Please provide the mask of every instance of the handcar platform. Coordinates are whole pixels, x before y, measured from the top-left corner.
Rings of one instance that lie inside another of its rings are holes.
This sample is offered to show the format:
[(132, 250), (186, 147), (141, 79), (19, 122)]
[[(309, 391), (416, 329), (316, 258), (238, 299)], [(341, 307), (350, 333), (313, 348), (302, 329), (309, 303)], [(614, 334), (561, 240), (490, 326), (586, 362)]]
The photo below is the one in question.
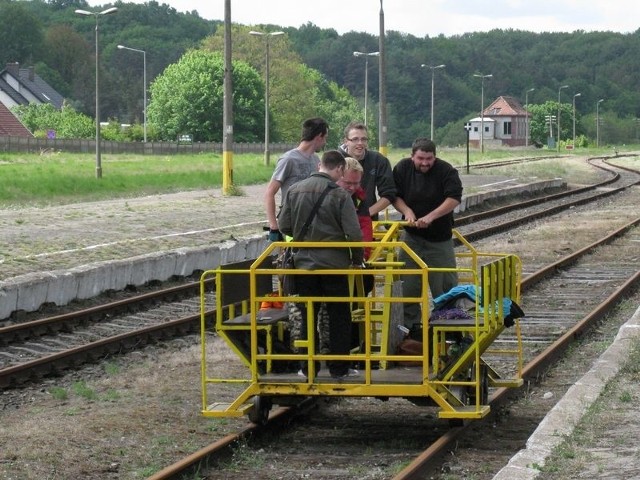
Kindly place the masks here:
[[(403, 242), (399, 240), (404, 222), (375, 222), (374, 242), (275, 242), (269, 245), (257, 260), (240, 268), (221, 268), (204, 272), (201, 278), (202, 414), (211, 417), (235, 417), (247, 414), (253, 422), (265, 422), (272, 404), (288, 405), (309, 396), (402, 397), (418, 405), (438, 407), (438, 417), (457, 420), (481, 418), (489, 413), (488, 396), (490, 387), (517, 387), (521, 385), (522, 345), (518, 318), (524, 314), (516, 304), (520, 302), (521, 262), (516, 255), (479, 252), (455, 230), (454, 235), (460, 247), (456, 251), (457, 267), (453, 269), (431, 269)], [(309, 275), (315, 271), (276, 268), (274, 260), (283, 248), (347, 248), (351, 246), (370, 247), (372, 251), (366, 269), (321, 270), (323, 275), (349, 275), (351, 293), (349, 298), (288, 296), (280, 289), (282, 275)], [(350, 302), (353, 324), (358, 326), (360, 343), (347, 355), (330, 354), (323, 348), (317, 324), (320, 319), (318, 312), (324, 302)], [(206, 342), (211, 333), (221, 336), (246, 367), (245, 376), (210, 377)], [(429, 298), (428, 272), (452, 270), (459, 276), (460, 289), (443, 300)], [(306, 302), (308, 339), (292, 338), (289, 310), (302, 302)], [(403, 320), (403, 305), (408, 302), (421, 304), (421, 325), (414, 325), (413, 338), (408, 338)], [(330, 376), (324, 362), (340, 360), (359, 367), (357, 374), (337, 379)], [(423, 277), (420, 297), (405, 297), (402, 292), (402, 280), (409, 274)], [(238, 395), (231, 401), (210, 402), (216, 397), (216, 385), (223, 383), (238, 384)], [(373, 275), (375, 285), (370, 293), (364, 293), (363, 275)], [(409, 267), (397, 259), (402, 250), (414, 260), (417, 267)], [(512, 340), (501, 343), (496, 340), (509, 327), (513, 328)], [(215, 280), (215, 293), (206, 291), (212, 276)], [(301, 365), (309, 372), (302, 376)], [(461, 316), (459, 304), (466, 309)], [(457, 304), (457, 295), (465, 301)]]

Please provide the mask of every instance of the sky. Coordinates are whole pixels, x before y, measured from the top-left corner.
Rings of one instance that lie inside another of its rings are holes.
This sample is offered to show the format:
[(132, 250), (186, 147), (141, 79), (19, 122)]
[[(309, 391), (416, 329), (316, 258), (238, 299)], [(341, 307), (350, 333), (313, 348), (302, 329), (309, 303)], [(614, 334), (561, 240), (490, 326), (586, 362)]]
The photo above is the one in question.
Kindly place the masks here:
[[(536, 0), (385, 0), (383, 4), (386, 31), (392, 30), (421, 37), (449, 36), (495, 29), (513, 29), (537, 32), (612, 31), (630, 34), (640, 28), (640, 2), (636, 0)], [(340, 34), (352, 31), (367, 32), (375, 35), (379, 34), (380, 0), (323, 0), (306, 2), (302, 0), (231, 0), (231, 22), (247, 25), (270, 24), (297, 27), (310, 22), (322, 28), (333, 28)], [(159, 4), (168, 4), (180, 12), (197, 11), (202, 18), (213, 20), (224, 20), (224, 0), (157, 0)], [(89, 5), (96, 7), (107, 5), (107, 1), (89, 1)], [(133, 0), (133, 3), (145, 3), (145, 0)]]

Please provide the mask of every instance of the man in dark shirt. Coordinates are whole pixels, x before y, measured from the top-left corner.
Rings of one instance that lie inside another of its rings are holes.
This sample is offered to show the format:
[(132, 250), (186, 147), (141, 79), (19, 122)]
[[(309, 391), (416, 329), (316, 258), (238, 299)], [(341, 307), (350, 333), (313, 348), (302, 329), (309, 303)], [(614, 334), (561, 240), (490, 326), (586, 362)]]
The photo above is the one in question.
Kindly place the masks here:
[[(410, 224), (405, 228), (403, 239), (412, 250), (431, 268), (456, 268), (456, 262), (452, 238), (453, 218), (453, 211), (461, 202), (463, 187), (457, 170), (450, 164), (436, 157), (436, 146), (430, 139), (418, 138), (413, 143), (411, 157), (402, 160), (393, 168), (393, 175), (397, 190), (397, 197), (394, 206)], [(453, 272), (429, 272), (428, 279), (431, 293), (434, 298), (457, 285), (457, 274)], [(421, 280), (419, 276), (408, 276), (404, 279), (403, 288), (405, 296), (419, 297), (421, 289)], [(410, 327), (421, 319), (419, 304), (404, 303), (405, 326)], [(409, 268), (415, 268), (415, 263), (403, 251), (401, 258)]]
[(359, 122), (350, 122), (344, 130), (344, 142), (340, 149), (344, 156), (354, 158), (362, 165), (363, 171), (361, 186), (366, 194), (365, 201), (369, 207), (369, 212), (372, 219), (377, 220), (378, 214), (394, 202), (396, 194), (396, 188), (394, 184), (390, 162), (387, 158), (378, 152), (368, 149), (368, 131), (367, 126)]
[[(346, 163), (340, 151), (334, 150), (323, 154), (318, 172), (292, 186), (288, 192), (278, 218), (278, 227), (282, 233), (303, 241), (316, 242), (331, 242), (362, 241), (362, 234), (353, 202), (349, 193), (335, 183), (343, 176)], [(322, 274), (322, 269), (346, 269), (352, 266), (361, 267), (363, 260), (363, 247), (343, 248), (299, 248), (294, 257), (295, 268), (318, 271), (313, 274), (295, 276), (295, 292), (302, 297), (345, 297), (345, 302), (328, 301), (326, 305), (329, 321), (329, 354), (348, 355), (350, 351), (351, 327), (348, 275), (338, 275)], [(349, 361), (329, 361), (328, 365), (330, 373), (335, 379), (359, 373), (349, 369)], [(306, 303), (298, 303), (302, 312), (301, 339), (307, 339), (307, 322)], [(311, 222), (307, 223), (311, 213), (325, 190), (328, 191)], [(307, 362), (303, 363), (300, 373), (307, 376)], [(319, 302), (314, 305), (316, 313), (320, 307)], [(305, 233), (305, 224), (310, 225)], [(315, 345), (319, 345), (317, 334)]]

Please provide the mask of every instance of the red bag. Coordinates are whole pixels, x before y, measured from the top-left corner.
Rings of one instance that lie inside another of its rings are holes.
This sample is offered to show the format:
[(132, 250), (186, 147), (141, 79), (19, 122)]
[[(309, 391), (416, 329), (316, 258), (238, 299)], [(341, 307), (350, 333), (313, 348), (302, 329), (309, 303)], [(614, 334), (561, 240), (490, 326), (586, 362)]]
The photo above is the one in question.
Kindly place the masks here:
[[(423, 343), (410, 338), (406, 338), (400, 342), (397, 349), (397, 355), (416, 355), (423, 356)], [(420, 358), (415, 361), (404, 361), (398, 362), (399, 365), (408, 366), (418, 366), (416, 362), (422, 362), (422, 358)]]

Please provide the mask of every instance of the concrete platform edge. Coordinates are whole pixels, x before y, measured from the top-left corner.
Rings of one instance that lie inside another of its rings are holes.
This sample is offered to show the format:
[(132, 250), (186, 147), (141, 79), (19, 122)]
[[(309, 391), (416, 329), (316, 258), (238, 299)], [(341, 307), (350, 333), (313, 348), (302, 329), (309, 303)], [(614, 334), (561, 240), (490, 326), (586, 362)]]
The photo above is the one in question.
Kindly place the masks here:
[[(76, 299), (88, 299), (109, 290), (119, 290), (129, 285), (138, 286), (154, 280), (164, 281), (175, 275), (184, 276), (191, 275), (194, 271), (212, 269), (224, 264), (255, 258), (263, 251), (268, 243), (263, 234), (241, 239), (236, 242), (227, 242), (207, 248), (192, 249), (186, 248), (149, 254), (125, 259), (117, 259), (84, 265), (66, 270), (39, 272), (14, 277), (0, 281), (0, 320), (9, 318), (14, 311), (36, 312), (42, 305), (50, 303), (62, 306)], [(567, 184), (562, 178), (515, 185), (502, 185), (498, 188), (464, 197), (457, 211), (462, 212), (469, 208), (488, 200), (520, 194), (526, 191), (537, 191), (561, 187)]]
[(151, 281), (165, 281), (174, 276), (187, 276), (198, 270), (214, 269), (221, 265), (256, 258), (266, 247), (268, 243), (264, 235), (256, 235), (233, 242), (229, 241), (209, 247), (195, 248), (183, 248), (164, 252), (160, 252), (123, 259), (92, 263), (67, 270), (34, 273), (15, 277), (0, 282), (0, 319), (6, 319), (15, 311), (33, 312), (37, 310), (44, 304), (50, 303), (62, 306), (76, 299), (88, 299), (110, 290), (121, 290), (130, 285), (139, 286)]
[(640, 339), (640, 306), (634, 314), (620, 329), (612, 344), (595, 362), (591, 369), (577, 382), (573, 385), (547, 415), (527, 441), (526, 448), (521, 450), (512, 457), (508, 464), (494, 476), (492, 480), (532, 480), (538, 478), (540, 471), (555, 448), (561, 444), (573, 431), (590, 406), (596, 401), (609, 381), (615, 377), (627, 359), (633, 343)]

